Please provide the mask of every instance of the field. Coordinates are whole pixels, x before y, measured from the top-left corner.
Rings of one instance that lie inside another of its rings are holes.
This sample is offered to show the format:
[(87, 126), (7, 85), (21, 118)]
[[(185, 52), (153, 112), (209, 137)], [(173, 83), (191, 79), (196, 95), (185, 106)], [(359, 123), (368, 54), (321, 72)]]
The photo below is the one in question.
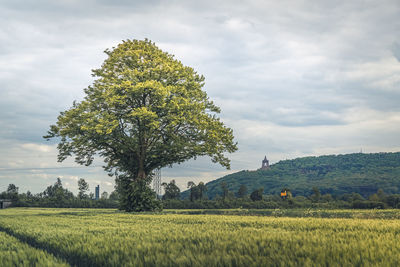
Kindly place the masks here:
[(170, 266), (325, 266), (329, 265), (356, 266), (397, 266), (400, 261), (400, 230), (399, 211), (394, 210), (374, 211), (300, 211), (284, 215), (284, 211), (271, 210), (269, 216), (232, 215), (227, 211), (223, 214), (183, 214), (191, 211), (167, 211), (157, 214), (128, 214), (114, 210), (13, 208), (0, 211), (0, 266), (7, 266)]
[(56, 258), (50, 254), (43, 251), (39, 249), (36, 249), (23, 242), (19, 241), (18, 239), (3, 232), (0, 232), (0, 266), (69, 266), (64, 262)]

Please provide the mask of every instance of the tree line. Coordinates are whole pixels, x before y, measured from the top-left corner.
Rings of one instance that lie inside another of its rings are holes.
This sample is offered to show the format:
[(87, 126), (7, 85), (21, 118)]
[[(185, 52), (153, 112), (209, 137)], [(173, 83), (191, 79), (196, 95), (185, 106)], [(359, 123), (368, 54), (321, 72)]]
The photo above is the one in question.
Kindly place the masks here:
[(98, 200), (95, 199), (92, 192), (89, 193), (89, 184), (82, 178), (78, 180), (78, 188), (79, 192), (76, 196), (70, 191), (63, 187), (61, 179), (57, 178), (56, 182), (52, 185), (48, 186), (44, 191), (33, 195), (29, 190), (25, 193), (19, 193), (19, 188), (13, 184), (9, 184), (6, 191), (0, 193), (0, 199), (8, 199), (12, 201), (12, 206), (37, 207), (46, 207), (69, 208), (114, 208), (118, 207), (118, 195), (116, 191), (111, 192), (111, 195), (104, 191)]
[(248, 193), (247, 185), (241, 185), (236, 192), (230, 191), (227, 183), (223, 181), (219, 183), (221, 193), (212, 199), (207, 196), (207, 186), (202, 182), (196, 185), (194, 182), (188, 182), (189, 196), (183, 200), (179, 189), (173, 179), (170, 183), (164, 183), (163, 207), (169, 209), (189, 209), (193, 208), (198, 209), (238, 208), (266, 209), (277, 208), (344, 208), (369, 209), (400, 208), (400, 194), (386, 194), (382, 189), (378, 189), (377, 192), (365, 197), (358, 193), (347, 193), (340, 195), (322, 194), (317, 187), (311, 187), (312, 194), (307, 196), (298, 195), (293, 197), (290, 188), (285, 187), (281, 189), (281, 194), (264, 194), (264, 188), (260, 187)]
[[(261, 187), (249, 192), (246, 185), (241, 185), (236, 192), (229, 190), (228, 184), (224, 181), (220, 183), (221, 193), (212, 199), (209, 199), (207, 192), (207, 187), (202, 181), (196, 185), (193, 181), (188, 182), (187, 186), (189, 193), (188, 198), (183, 198), (180, 190), (174, 179), (168, 183), (162, 183), (165, 193), (157, 199), (155, 193), (150, 188), (147, 190), (153, 194), (146, 196), (156, 202), (159, 210), (163, 208), (170, 209), (219, 209), (238, 208), (261, 209), (290, 208), (344, 208), (369, 209), (400, 208), (400, 194), (387, 194), (381, 189), (367, 197), (364, 197), (356, 192), (333, 196), (330, 194), (322, 194), (316, 186), (311, 189), (313, 193), (308, 196), (293, 196), (290, 189), (286, 187), (282, 188), (282, 194), (276, 195), (264, 194), (264, 188)], [(57, 178), (56, 182), (48, 187), (42, 192), (33, 195), (29, 190), (25, 193), (19, 193), (19, 188), (13, 184), (9, 184), (6, 191), (0, 193), (0, 199), (10, 199), (13, 206), (36, 207), (81, 208), (117, 208), (124, 209), (121, 205), (122, 196), (116, 190), (110, 193), (103, 192), (98, 200), (94, 200), (94, 194), (90, 192), (88, 183), (82, 178), (78, 180), (78, 193), (76, 196), (70, 191), (63, 187), (61, 179)]]

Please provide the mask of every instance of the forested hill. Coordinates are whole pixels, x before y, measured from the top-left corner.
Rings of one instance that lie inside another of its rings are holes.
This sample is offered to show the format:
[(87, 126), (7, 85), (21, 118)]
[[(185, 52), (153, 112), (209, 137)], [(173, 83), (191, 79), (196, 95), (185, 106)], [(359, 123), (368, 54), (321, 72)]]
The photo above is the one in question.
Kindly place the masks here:
[(258, 188), (264, 187), (264, 194), (278, 194), (284, 186), (288, 188), (292, 191), (294, 196), (299, 195), (307, 196), (311, 194), (312, 187), (317, 187), (322, 194), (340, 195), (346, 193), (357, 192), (365, 197), (377, 192), (379, 188), (383, 189), (386, 193), (400, 193), (400, 152), (394, 153), (383, 153), (365, 154), (361, 153), (342, 155), (332, 155), (326, 156), (298, 158), (293, 160), (284, 160), (272, 165), (269, 170), (243, 171), (228, 175), (210, 182), (206, 184), (208, 197), (213, 198), (217, 195), (221, 195), (221, 182), (226, 182), (230, 191), (237, 193), (239, 188), (242, 184), (246, 186), (249, 193)]

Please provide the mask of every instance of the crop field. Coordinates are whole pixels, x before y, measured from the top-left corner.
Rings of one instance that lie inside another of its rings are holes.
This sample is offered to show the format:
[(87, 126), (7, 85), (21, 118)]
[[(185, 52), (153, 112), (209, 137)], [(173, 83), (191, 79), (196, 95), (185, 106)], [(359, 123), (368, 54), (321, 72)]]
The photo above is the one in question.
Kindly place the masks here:
[(0, 232), (0, 266), (69, 266), (69, 265), (46, 252), (32, 247), (23, 242), (19, 241), (18, 239), (3, 232)]
[[(380, 213), (388, 212), (395, 218), (399, 216), (399, 211), (348, 211), (356, 215), (351, 218), (331, 218), (297, 217), (264, 216), (192, 214), (175, 214), (171, 211), (156, 214), (128, 214), (114, 210), (9, 208), (0, 211), (0, 266), (177, 266), (330, 266), (334, 265), (351, 266), (398, 266), (400, 262), (400, 220), (381, 217)], [(358, 216), (365, 213), (376, 213), (377, 216)], [(326, 211), (326, 213), (341, 214), (337, 211)]]

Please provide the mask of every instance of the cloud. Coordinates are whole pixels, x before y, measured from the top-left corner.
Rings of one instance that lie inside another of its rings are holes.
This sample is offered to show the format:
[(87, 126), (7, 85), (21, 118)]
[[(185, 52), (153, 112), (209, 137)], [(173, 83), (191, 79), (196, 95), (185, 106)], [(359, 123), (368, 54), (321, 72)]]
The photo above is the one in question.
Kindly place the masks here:
[[(74, 177), (82, 177), (94, 184), (98, 181), (107, 191), (112, 192), (112, 180), (102, 171), (100, 159), (94, 168), (79, 167), (71, 160), (57, 164), (55, 142), (45, 142), (42, 137), (56, 120), (59, 112), (69, 108), (74, 100), (80, 101), (84, 96), (83, 89), (92, 83), (91, 69), (98, 68), (105, 58), (104, 49), (113, 47), (126, 38), (151, 39), (161, 48), (205, 76), (206, 84), (204, 88), (210, 97), (222, 110), (221, 117), (234, 131), (240, 150), (232, 156), (232, 171), (257, 168), (265, 153), (273, 161), (305, 155), (356, 152), (361, 148), (371, 152), (398, 150), (400, 85), (400, 47), (398, 39), (400, 32), (400, 2), (387, 0), (379, 3), (360, 1), (228, 1), (154, 1), (65, 1), (27, 1), (17, 0), (3, 3), (0, 9), (0, 167), (0, 189), (12, 181), (20, 183), (20, 188), (41, 191), (57, 177), (64, 176), (72, 190), (76, 190)], [(163, 170), (166, 180), (175, 178), (182, 188), (188, 180), (211, 180), (229, 172), (205, 159), (200, 159)]]
[(25, 150), (29, 151), (30, 152), (46, 152), (55, 151), (54, 146), (45, 145), (41, 144), (29, 143), (25, 143), (27, 144), (21, 144), (21, 147)]
[(400, 62), (400, 44), (398, 42), (394, 42), (392, 45), (392, 49), (391, 50), (396, 59)]

